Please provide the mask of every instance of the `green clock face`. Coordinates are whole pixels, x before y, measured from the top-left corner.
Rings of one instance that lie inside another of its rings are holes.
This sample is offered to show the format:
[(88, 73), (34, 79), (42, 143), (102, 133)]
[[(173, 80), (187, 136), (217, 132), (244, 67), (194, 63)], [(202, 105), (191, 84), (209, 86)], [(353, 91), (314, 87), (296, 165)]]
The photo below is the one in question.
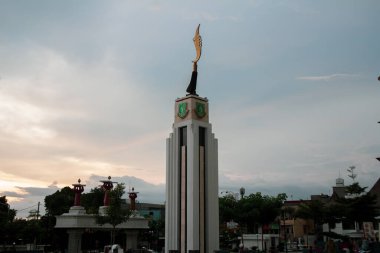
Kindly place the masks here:
[(185, 118), (188, 112), (187, 105), (187, 103), (185, 102), (181, 103), (179, 103), (178, 108), (178, 116), (181, 118)]
[(202, 118), (206, 115), (205, 104), (197, 102), (196, 103), (196, 113), (198, 117)]

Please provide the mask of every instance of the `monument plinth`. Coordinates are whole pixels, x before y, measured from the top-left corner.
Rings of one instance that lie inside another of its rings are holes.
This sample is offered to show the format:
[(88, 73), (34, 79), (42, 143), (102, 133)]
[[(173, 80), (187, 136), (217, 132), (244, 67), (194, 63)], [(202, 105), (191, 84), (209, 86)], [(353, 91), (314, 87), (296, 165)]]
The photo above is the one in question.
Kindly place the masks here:
[[(193, 252), (208, 253), (219, 249), (219, 218), (218, 195), (218, 143), (212, 132), (212, 127), (209, 121), (209, 112), (208, 99), (196, 95), (196, 75), (193, 70), (191, 82), (187, 90), (189, 94), (175, 101), (173, 132), (166, 142), (167, 155), (166, 162), (166, 209), (165, 240), (165, 252), (179, 252), (184, 253)], [(195, 66), (200, 56), (200, 49), (196, 47), (201, 44), (198, 27), (194, 40), (197, 51), (197, 58), (194, 62)]]

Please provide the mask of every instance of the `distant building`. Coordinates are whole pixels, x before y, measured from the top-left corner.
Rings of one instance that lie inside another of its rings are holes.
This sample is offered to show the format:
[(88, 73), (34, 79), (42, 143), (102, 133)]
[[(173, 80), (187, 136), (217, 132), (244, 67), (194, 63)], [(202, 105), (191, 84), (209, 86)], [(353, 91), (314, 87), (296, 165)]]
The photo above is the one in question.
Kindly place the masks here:
[[(309, 245), (313, 243), (314, 237), (309, 235), (314, 234), (314, 222), (311, 220), (307, 220), (295, 217), (295, 214), (300, 205), (309, 201), (310, 200), (293, 200), (291, 201), (285, 201), (282, 210), (282, 215), (280, 225), (281, 223), (281, 229), (280, 233), (283, 240), (289, 242), (296, 243), (296, 245)], [(314, 195), (319, 196), (323, 199), (325, 195)]]
[[(331, 196), (322, 193), (317, 195), (311, 195), (309, 200), (284, 201), (283, 212), (281, 219), (281, 230), (280, 232), (282, 239), (286, 239), (287, 242), (296, 242), (299, 244), (313, 245), (313, 237), (309, 235), (315, 234), (313, 220), (306, 220), (294, 217), (294, 214), (299, 207), (300, 204), (310, 201), (319, 201), (327, 206), (333, 204), (340, 198), (346, 198), (350, 197), (346, 192), (347, 187), (344, 183), (344, 179), (338, 177), (335, 186), (332, 186), (332, 192)], [(323, 225), (323, 232), (333, 232), (342, 235), (346, 235), (355, 238), (355, 237), (359, 238), (363, 237), (363, 224), (359, 224), (352, 221), (346, 221), (333, 224), (329, 227), (327, 223)], [(370, 190), (369, 193), (377, 195), (377, 205), (380, 210), (380, 177)], [(379, 225), (380, 217), (378, 217), (376, 222), (372, 224), (364, 224), (374, 229), (376, 234), (379, 234)]]
[(148, 218), (150, 218), (156, 221), (161, 220), (165, 221), (165, 204), (161, 204), (143, 203), (137, 203), (137, 209), (138, 209), (140, 214), (145, 217)]
[(336, 181), (336, 186), (333, 186), (333, 192), (331, 198), (333, 200), (335, 200), (339, 198), (344, 198), (346, 195), (346, 186), (344, 184), (344, 179), (340, 178), (337, 178)]
[[(337, 223), (333, 224), (329, 227), (328, 223), (323, 225), (323, 232), (331, 232), (342, 235), (348, 236), (352, 238), (362, 238), (364, 234), (363, 226), (369, 226), (375, 230), (377, 235), (379, 235), (379, 225), (380, 217), (378, 217), (376, 222), (372, 223), (373, 222), (363, 222), (363, 224), (352, 221), (344, 221)], [(332, 204), (339, 198), (348, 198), (353, 197), (346, 193), (347, 186), (344, 185), (344, 181), (341, 177), (336, 180), (336, 186), (333, 186), (333, 192), (328, 202), (326, 202), (327, 205)], [(380, 208), (380, 177), (368, 193), (377, 195), (377, 207)]]

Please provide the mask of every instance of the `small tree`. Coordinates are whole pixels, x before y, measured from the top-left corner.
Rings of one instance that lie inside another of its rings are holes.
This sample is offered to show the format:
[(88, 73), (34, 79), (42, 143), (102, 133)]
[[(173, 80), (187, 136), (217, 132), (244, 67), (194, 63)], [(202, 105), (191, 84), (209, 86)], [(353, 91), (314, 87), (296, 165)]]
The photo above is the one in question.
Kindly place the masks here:
[(126, 208), (123, 208), (122, 203), (122, 197), (125, 192), (125, 187), (123, 183), (115, 185), (117, 186), (114, 189), (110, 191), (110, 205), (107, 207), (105, 215), (96, 215), (96, 222), (101, 225), (108, 224), (112, 225), (111, 236), (111, 244), (115, 243), (116, 230), (117, 232), (116, 226), (128, 220), (130, 215), (130, 211)]

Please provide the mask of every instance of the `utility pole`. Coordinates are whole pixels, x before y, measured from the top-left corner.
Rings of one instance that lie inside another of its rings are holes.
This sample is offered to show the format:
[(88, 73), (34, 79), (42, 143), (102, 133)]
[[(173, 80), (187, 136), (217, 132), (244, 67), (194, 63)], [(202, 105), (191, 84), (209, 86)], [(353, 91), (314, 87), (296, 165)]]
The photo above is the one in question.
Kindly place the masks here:
[(37, 215), (37, 221), (39, 218), (39, 212), (40, 206), (40, 202), (38, 202)]
[(283, 217), (284, 227), (284, 231), (285, 247), (285, 252), (288, 253), (287, 237), (286, 223), (285, 218), (285, 212), (283, 209)]
[[(380, 157), (375, 158), (380, 162)], [(380, 81), (380, 75), (378, 78), (378, 81)], [(380, 121), (376, 122), (380, 124)]]

